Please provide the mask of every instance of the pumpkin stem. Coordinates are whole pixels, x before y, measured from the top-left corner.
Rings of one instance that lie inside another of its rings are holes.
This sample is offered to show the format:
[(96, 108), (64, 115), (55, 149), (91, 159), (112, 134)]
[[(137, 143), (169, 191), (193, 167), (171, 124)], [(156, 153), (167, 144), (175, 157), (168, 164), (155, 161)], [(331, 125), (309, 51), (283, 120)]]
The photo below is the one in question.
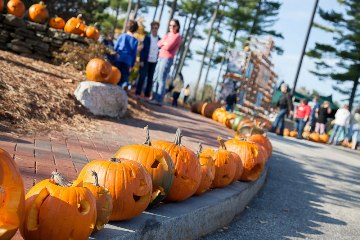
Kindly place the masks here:
[(92, 176), (94, 176), (95, 180), (94, 179), (94, 184), (92, 184), (98, 187), (100, 186), (99, 183), (98, 179), (98, 175), (96, 171), (92, 170), (91, 173), (92, 171)]
[(146, 138), (144, 144), (145, 144), (149, 146), (151, 146), (150, 136), (149, 132), (149, 128), (148, 125), (144, 127), (144, 128), (146, 132)]
[(110, 161), (113, 162), (119, 162), (117, 163), (121, 162), (119, 158), (111, 158)]
[(77, 19), (81, 19), (82, 18), (82, 14), (78, 14), (77, 17)]
[(66, 180), (63, 175), (58, 172), (54, 172), (56, 171), (52, 172), (52, 174), (51, 178), (54, 182), (56, 184), (63, 187), (70, 187), (72, 185), (70, 181)]
[(202, 151), (202, 144), (200, 141), (198, 144), (198, 149), (196, 153), (196, 154), (199, 159), (200, 154)]
[(221, 136), (218, 136), (217, 138), (217, 142), (218, 141), (220, 145), (219, 149), (220, 149), (226, 150), (225, 142)]
[(180, 146), (181, 144), (182, 132), (180, 128), (178, 128), (175, 135), (175, 139), (174, 142), (175, 144)]

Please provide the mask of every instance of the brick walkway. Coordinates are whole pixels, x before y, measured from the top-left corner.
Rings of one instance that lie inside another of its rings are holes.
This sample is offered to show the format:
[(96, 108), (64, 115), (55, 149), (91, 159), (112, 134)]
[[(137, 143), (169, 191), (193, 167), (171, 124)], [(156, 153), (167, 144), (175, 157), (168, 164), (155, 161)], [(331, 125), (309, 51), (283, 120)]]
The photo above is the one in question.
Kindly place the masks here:
[(89, 133), (71, 132), (53, 133), (47, 136), (35, 135), (37, 136), (21, 136), (11, 133), (0, 133), (0, 147), (6, 150), (13, 155), (23, 177), (26, 191), (27, 191), (36, 183), (46, 178), (49, 178), (52, 171), (58, 171), (65, 175), (69, 180), (76, 179), (79, 172), (86, 163), (94, 159), (110, 158), (121, 146), (129, 144), (143, 143), (145, 138), (144, 126), (149, 125), (151, 138), (153, 140), (161, 139), (173, 141), (175, 132), (178, 127), (182, 128), (184, 137), (182, 143), (196, 152), (198, 146), (198, 142), (202, 142), (204, 146), (217, 146), (216, 137), (220, 135), (225, 138), (234, 135), (233, 131), (212, 120), (199, 115), (181, 109), (177, 109), (167, 106), (162, 107), (152, 107), (154, 116), (156, 120), (152, 122), (143, 120), (125, 119), (116, 121), (97, 120), (99, 133)]

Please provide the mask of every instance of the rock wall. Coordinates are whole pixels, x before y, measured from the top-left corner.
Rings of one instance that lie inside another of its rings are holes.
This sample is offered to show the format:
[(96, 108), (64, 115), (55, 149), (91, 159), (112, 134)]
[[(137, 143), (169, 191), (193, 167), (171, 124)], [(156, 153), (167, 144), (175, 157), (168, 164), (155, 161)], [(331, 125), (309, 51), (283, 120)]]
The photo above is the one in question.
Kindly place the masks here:
[(9, 14), (0, 14), (0, 49), (12, 51), (22, 55), (45, 60), (51, 60), (56, 53), (65, 42), (69, 41), (77, 44), (88, 45), (90, 40), (75, 34), (66, 33), (62, 30), (58, 30), (53, 28), (49, 28), (46, 24), (40, 24), (21, 19)]

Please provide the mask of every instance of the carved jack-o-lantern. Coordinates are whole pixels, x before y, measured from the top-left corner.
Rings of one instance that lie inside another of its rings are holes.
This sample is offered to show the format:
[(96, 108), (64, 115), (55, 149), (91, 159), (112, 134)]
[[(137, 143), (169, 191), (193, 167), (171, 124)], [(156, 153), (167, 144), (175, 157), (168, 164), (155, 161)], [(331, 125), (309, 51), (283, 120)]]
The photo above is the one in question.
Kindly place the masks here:
[(160, 148), (166, 151), (171, 157), (175, 167), (175, 177), (172, 185), (166, 199), (170, 201), (182, 201), (192, 196), (196, 191), (200, 183), (201, 179), (201, 170), (199, 161), (197, 157), (193, 151), (181, 145), (181, 131), (179, 128), (176, 133), (175, 140), (174, 142), (169, 142), (160, 140), (152, 142), (153, 146)]
[(11, 156), (7, 152), (0, 148), (0, 239), (11, 239), (16, 232), (23, 220), (24, 214), (25, 201), (24, 196), (25, 195), (23, 182), (19, 171), (14, 161)]
[(263, 153), (256, 143), (246, 140), (241, 140), (231, 139), (225, 142), (226, 148), (230, 151), (237, 153), (240, 157), (243, 163), (243, 168), (244, 170), (240, 180), (245, 181), (254, 181), (260, 177), (264, 168), (265, 164), (265, 148)]
[(25, 220), (20, 230), (24, 239), (35, 239), (33, 240), (52, 239), (56, 240), (65, 239), (87, 239), (93, 230), (96, 222), (96, 201), (94, 197), (88, 189), (83, 187), (81, 182), (73, 185), (56, 172), (52, 172), (52, 179), (47, 179), (40, 182), (30, 189), (26, 195), (25, 210)]
[(217, 188), (225, 187), (226, 186), (233, 182), (235, 178), (235, 175), (238, 171), (234, 153), (231, 152), (227, 150), (221, 138), (218, 138), (219, 144), (220, 142), (220, 147), (217, 149), (212, 149), (208, 148), (204, 150), (203, 154), (209, 154), (214, 159), (215, 163), (215, 177), (212, 183), (212, 187)]
[(153, 147), (151, 143), (150, 138), (148, 127), (145, 127), (146, 133), (146, 139), (144, 144), (132, 145), (125, 146), (121, 148), (115, 153), (114, 158), (123, 158), (139, 162), (146, 168), (147, 172), (151, 175), (152, 179), (153, 186), (152, 205), (156, 204), (163, 200), (169, 191), (174, 179), (174, 166), (170, 156), (167, 152), (159, 148)]
[(98, 176), (96, 172), (92, 170), (92, 174), (94, 177), (94, 182), (92, 183), (84, 182), (83, 185), (84, 187), (88, 188), (95, 198), (96, 202), (97, 217), (96, 224), (94, 228), (94, 232), (101, 230), (104, 226), (104, 225), (108, 223), (111, 215), (113, 206), (112, 201), (112, 197), (109, 191), (105, 188), (99, 185)]
[(199, 149), (197, 153), (201, 167), (201, 173), (202, 175), (200, 184), (195, 194), (198, 195), (204, 193), (209, 190), (214, 179), (215, 175), (215, 162), (212, 157), (208, 154), (202, 153), (202, 147), (200, 143), (199, 145)]
[(152, 184), (151, 177), (144, 167), (139, 163), (132, 160), (111, 158), (111, 160), (94, 160), (84, 166), (79, 175), (78, 180), (88, 182), (93, 180), (92, 171), (98, 172), (98, 181), (99, 185), (105, 187), (111, 193), (113, 201), (113, 209), (110, 220), (125, 220), (130, 219), (142, 213), (148, 206), (151, 200), (152, 192)]

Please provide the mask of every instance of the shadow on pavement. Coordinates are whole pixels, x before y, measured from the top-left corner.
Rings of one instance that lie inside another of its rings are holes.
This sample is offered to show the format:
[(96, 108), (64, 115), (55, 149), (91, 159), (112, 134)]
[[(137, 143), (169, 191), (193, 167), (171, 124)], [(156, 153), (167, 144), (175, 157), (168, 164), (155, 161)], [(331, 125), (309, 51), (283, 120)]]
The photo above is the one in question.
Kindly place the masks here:
[[(355, 197), (356, 193), (350, 194), (344, 191), (333, 189), (316, 181), (314, 172), (306, 170), (305, 164), (296, 161), (291, 154), (286, 155), (282, 152), (275, 151), (270, 161), (270, 169), (266, 185), (249, 206), (242, 214), (235, 218), (227, 230), (220, 230), (199, 239), (273, 239), (296, 238), (305, 238), (309, 235), (324, 235), (320, 226), (326, 224), (346, 226), (347, 222), (331, 217), (329, 212), (323, 210), (322, 206), (326, 203), (336, 204), (344, 202), (352, 203), (348, 207), (360, 206), (359, 199)], [(352, 166), (343, 166), (348, 171), (316, 173), (324, 177), (344, 181), (348, 184), (352, 184), (356, 180), (349, 179), (353, 176), (359, 173), (360, 169)], [(319, 158), (307, 159), (307, 161), (314, 162)], [(338, 163), (330, 161), (329, 165)], [(330, 165), (327, 169), (333, 169)], [(317, 161), (320, 163), (324, 163), (324, 161)], [(320, 169), (325, 166), (319, 166)]]

